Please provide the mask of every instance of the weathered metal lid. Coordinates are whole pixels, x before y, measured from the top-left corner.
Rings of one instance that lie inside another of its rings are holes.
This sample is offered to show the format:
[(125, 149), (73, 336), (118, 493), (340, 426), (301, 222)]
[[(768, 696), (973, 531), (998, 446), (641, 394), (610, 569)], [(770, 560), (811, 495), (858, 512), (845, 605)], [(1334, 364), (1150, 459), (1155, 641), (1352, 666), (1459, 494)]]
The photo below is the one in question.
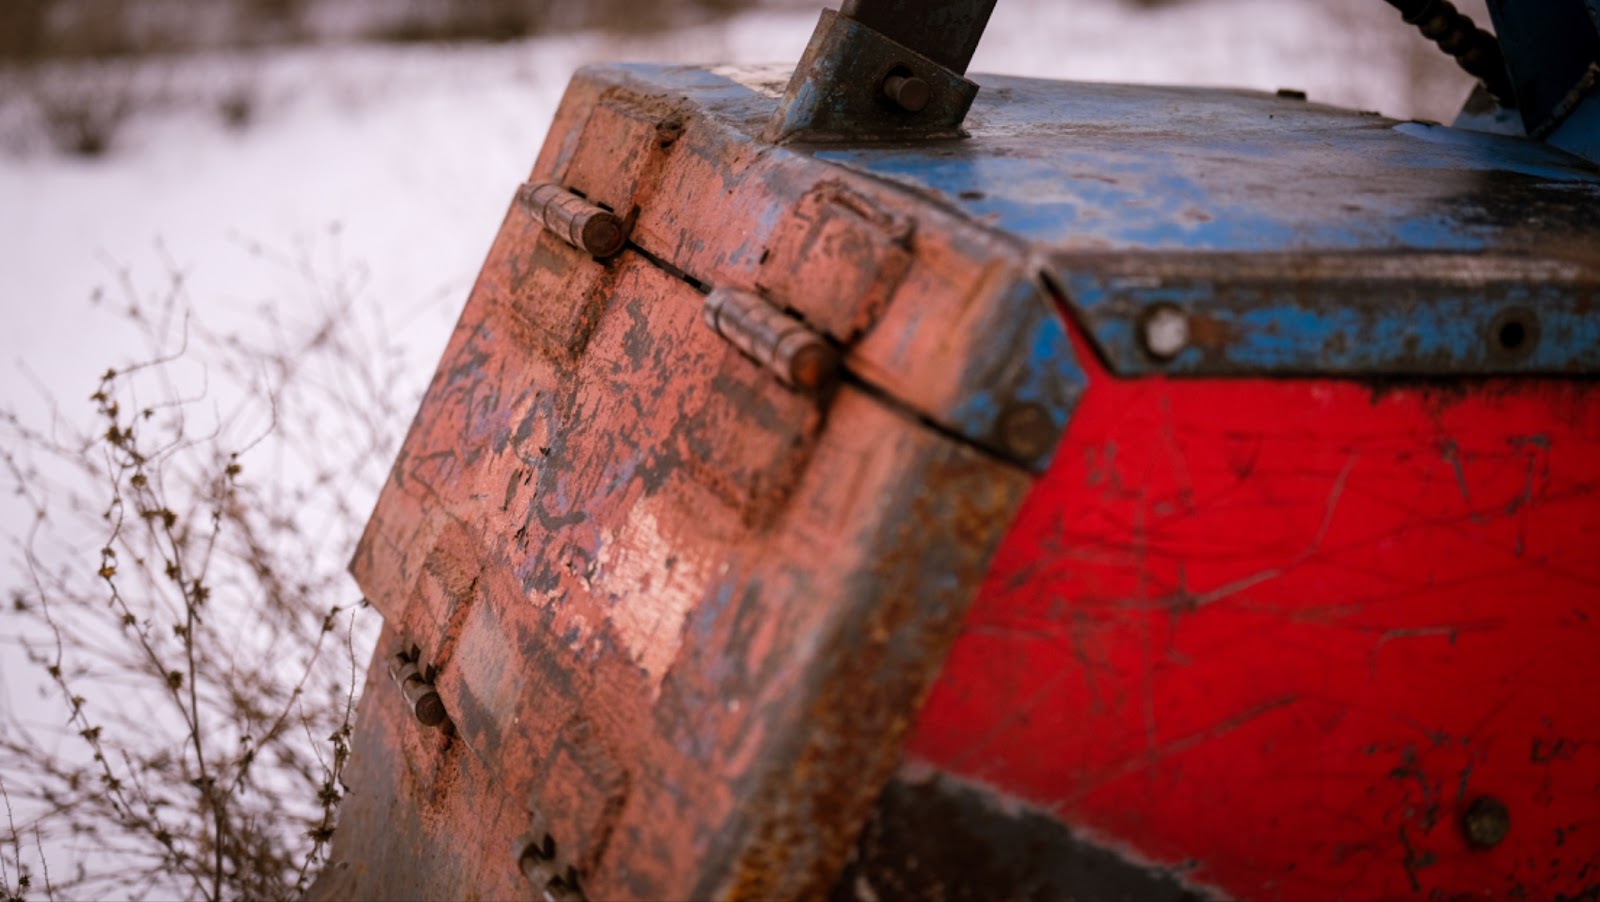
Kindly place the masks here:
[[(1258, 92), (1081, 84), (979, 75), (981, 91), (964, 124), (971, 137), (951, 140), (785, 148), (899, 185), (960, 212), (1027, 246), (1113, 369), (1119, 372), (1326, 374), (1401, 376), (1501, 373), (1591, 373), (1600, 368), (1600, 311), (1593, 307), (1600, 276), (1600, 170), (1585, 160), (1531, 140), (1469, 132), (1422, 122), (1403, 122)], [(736, 96), (745, 105), (772, 101), (772, 81), (726, 69), (717, 74), (656, 73), (716, 113)]]

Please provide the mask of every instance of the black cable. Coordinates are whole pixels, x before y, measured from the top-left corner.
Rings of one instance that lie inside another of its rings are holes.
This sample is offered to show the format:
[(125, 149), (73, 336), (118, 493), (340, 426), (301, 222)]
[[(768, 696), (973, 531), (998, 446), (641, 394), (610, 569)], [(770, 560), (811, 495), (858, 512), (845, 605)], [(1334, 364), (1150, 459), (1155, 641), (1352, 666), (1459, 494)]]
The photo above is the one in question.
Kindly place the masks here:
[(1493, 35), (1477, 27), (1471, 18), (1461, 13), (1447, 0), (1386, 0), (1399, 11), (1406, 22), (1415, 26), (1427, 37), (1452, 56), (1465, 71), (1482, 81), (1487, 90), (1505, 107), (1514, 108), (1516, 104), (1515, 94), (1498, 41)]

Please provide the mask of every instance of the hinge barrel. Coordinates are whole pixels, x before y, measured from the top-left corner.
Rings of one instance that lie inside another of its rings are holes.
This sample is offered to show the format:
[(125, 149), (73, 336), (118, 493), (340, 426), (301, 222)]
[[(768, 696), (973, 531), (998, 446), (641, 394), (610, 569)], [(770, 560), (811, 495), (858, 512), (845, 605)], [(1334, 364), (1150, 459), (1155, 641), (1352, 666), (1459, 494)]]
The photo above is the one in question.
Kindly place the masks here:
[(730, 288), (717, 288), (707, 296), (704, 308), (705, 322), (716, 332), (745, 354), (777, 375), (784, 384), (804, 390), (817, 390), (831, 380), (839, 367), (838, 351), (826, 340), (797, 319), (778, 309), (757, 294)]
[(556, 184), (550, 183), (524, 183), (517, 192), (516, 201), (542, 222), (548, 230), (573, 246), (597, 258), (606, 258), (619, 253), (626, 241), (626, 230), (621, 217)]

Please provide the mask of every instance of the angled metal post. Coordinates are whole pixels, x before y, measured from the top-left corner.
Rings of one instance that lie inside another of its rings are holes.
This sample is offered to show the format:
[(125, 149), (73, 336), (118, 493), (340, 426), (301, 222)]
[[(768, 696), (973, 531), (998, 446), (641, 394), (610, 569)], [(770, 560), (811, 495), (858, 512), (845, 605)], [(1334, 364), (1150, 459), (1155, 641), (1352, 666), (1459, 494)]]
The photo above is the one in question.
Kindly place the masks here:
[(770, 141), (848, 142), (950, 138), (962, 136), (961, 124), (979, 88), (963, 76), (995, 5), (996, 0), (846, 0), (840, 11), (825, 10), (764, 137)]

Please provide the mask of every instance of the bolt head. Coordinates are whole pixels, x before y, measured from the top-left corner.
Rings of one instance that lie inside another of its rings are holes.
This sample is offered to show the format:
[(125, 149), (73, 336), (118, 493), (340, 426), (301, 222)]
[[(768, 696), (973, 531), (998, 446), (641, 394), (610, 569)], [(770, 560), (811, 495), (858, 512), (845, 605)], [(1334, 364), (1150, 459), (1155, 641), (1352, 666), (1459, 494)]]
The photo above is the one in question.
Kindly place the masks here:
[(1463, 835), (1469, 845), (1479, 849), (1489, 849), (1501, 843), (1509, 832), (1509, 812), (1504, 803), (1490, 796), (1480, 796), (1473, 801), (1462, 815), (1461, 828)]
[(1140, 337), (1146, 352), (1158, 360), (1166, 361), (1175, 357), (1189, 345), (1192, 336), (1188, 316), (1177, 307), (1167, 304), (1161, 304), (1148, 309), (1141, 320)]
[(444, 704), (439, 694), (435, 691), (429, 691), (420, 695), (417, 699), (414, 706), (414, 713), (418, 721), (422, 724), (429, 727), (437, 727), (444, 723), (447, 716)]
[(891, 75), (884, 83), (885, 93), (895, 104), (908, 112), (916, 113), (925, 109), (931, 98), (931, 88), (925, 80), (915, 76)]

